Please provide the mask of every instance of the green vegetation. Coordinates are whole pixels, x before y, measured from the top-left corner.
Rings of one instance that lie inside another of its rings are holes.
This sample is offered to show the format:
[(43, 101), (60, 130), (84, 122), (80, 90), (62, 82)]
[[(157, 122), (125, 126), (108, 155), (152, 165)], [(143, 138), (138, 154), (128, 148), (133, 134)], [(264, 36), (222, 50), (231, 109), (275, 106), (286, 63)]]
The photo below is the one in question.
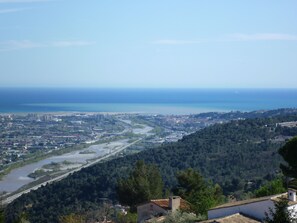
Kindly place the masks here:
[(120, 223), (136, 223), (137, 221), (137, 213), (133, 213), (129, 212), (125, 215), (121, 214), (118, 214), (117, 218), (117, 222)]
[(190, 168), (183, 171), (178, 172), (177, 176), (178, 184), (174, 190), (174, 193), (180, 196), (190, 203), (192, 210), (194, 210), (197, 215), (202, 215), (206, 216), (208, 209), (217, 205), (224, 201), (224, 197), (221, 189), (218, 184), (214, 185), (209, 182), (206, 182), (200, 174), (199, 172)]
[(14, 169), (25, 166), (26, 165), (37, 162), (50, 156), (46, 155), (37, 155), (36, 157), (32, 157), (24, 159), (24, 160), (13, 163), (8, 166), (4, 167), (4, 168), (0, 173), (0, 180), (6, 175), (8, 174)]
[(287, 165), (285, 164), (281, 164), (280, 167), (285, 175), (289, 177), (297, 178), (297, 158), (296, 160), (297, 154), (297, 137), (294, 137), (294, 138), (287, 142), (283, 147), (279, 149), (279, 153), (283, 158), (286, 161)]
[(28, 176), (29, 177), (36, 179), (38, 178), (49, 174), (49, 172), (44, 170), (45, 169), (37, 169), (39, 170), (35, 170), (32, 174), (31, 172)]
[(0, 223), (4, 223), (5, 222), (4, 215), (4, 210), (1, 206), (0, 209)]
[[(138, 161), (128, 178), (119, 180), (117, 187), (118, 198), (121, 204), (130, 206), (132, 211), (136, 211), (136, 206), (142, 203), (150, 201), (152, 199), (163, 198), (164, 185), (158, 168), (154, 165), (147, 165), (142, 161)], [(174, 194), (179, 195), (190, 203), (191, 209), (195, 211), (196, 214), (205, 216), (208, 209), (224, 201), (224, 197), (221, 189), (218, 184), (214, 185), (211, 183), (205, 181), (199, 172), (192, 169), (188, 169), (183, 171), (178, 172), (177, 176), (178, 184), (173, 190)]]
[(128, 178), (119, 180), (117, 187), (117, 192), (119, 200), (122, 205), (129, 205), (132, 210), (136, 210), (136, 205), (141, 203), (146, 202), (152, 199), (155, 199), (163, 197), (163, 187), (164, 185), (160, 173), (158, 169), (155, 165), (147, 165), (142, 161), (138, 161), (134, 169)]
[(284, 198), (278, 198), (280, 199), (274, 202), (275, 206), (275, 209), (269, 208), (269, 212), (264, 214), (266, 215), (266, 217), (264, 221), (266, 223), (296, 223), (297, 221), (297, 219), (293, 217), (291, 212), (292, 211), (288, 210), (288, 201), (287, 199), (283, 197)]
[(165, 132), (164, 128), (158, 126), (156, 127), (149, 132), (155, 134), (157, 135), (160, 136), (166, 136), (167, 134)]
[(35, 172), (29, 174), (28, 176), (35, 179), (40, 178), (46, 176), (53, 176), (57, 174), (61, 174), (65, 172), (60, 168), (64, 168), (62, 167), (73, 164), (78, 164), (65, 160), (64, 161), (60, 163), (54, 162), (52, 162), (48, 164), (43, 165), (41, 169), (38, 169), (34, 171)]
[(103, 222), (106, 220), (104, 219), (111, 220), (117, 220), (115, 221), (119, 223), (121, 222), (125, 223), (130, 222), (136, 223), (137, 219), (137, 215), (135, 214), (131, 214), (129, 211), (127, 215), (123, 215), (115, 209), (111, 208), (111, 204), (110, 202), (106, 200), (99, 206), (94, 206), (90, 205), (88, 210), (82, 210), (81, 211), (79, 207), (77, 207), (76, 211), (69, 214), (65, 215), (59, 217), (59, 223), (88, 223)]
[(278, 178), (273, 180), (269, 182), (268, 182), (264, 185), (259, 188), (259, 189), (255, 191), (255, 197), (262, 197), (277, 194), (283, 193), (287, 191), (285, 187), (285, 184), (283, 180), (284, 179)]
[(146, 127), (143, 125), (137, 124), (133, 124), (133, 128), (144, 129)]
[(71, 214), (63, 216), (60, 217), (59, 220), (60, 223), (84, 223), (85, 221), (84, 217), (80, 215), (71, 213)]
[(96, 164), (71, 175), (67, 178), (23, 195), (8, 206), (6, 210), (7, 223), (11, 223), (22, 211), (28, 211), (31, 222), (53, 223), (58, 221), (59, 216), (70, 214), (79, 206), (83, 210), (88, 210), (90, 204), (100, 204), (100, 198), (108, 198), (112, 200), (117, 200), (116, 187), (119, 180), (124, 177), (129, 177), (137, 160), (144, 160), (148, 164), (157, 165), (159, 169), (166, 188), (175, 188), (179, 184), (175, 176), (177, 172), (189, 168), (199, 171), (201, 175), (206, 178), (206, 182), (210, 181), (220, 184), (225, 195), (231, 194), (238, 198), (243, 197), (245, 193), (253, 191), (276, 176), (279, 171), (279, 165), (281, 158), (276, 151), (285, 144), (285, 139), (297, 135), (297, 127), (289, 129), (276, 124), (278, 123), (297, 120), (297, 114), (292, 115), (232, 121), (225, 124), (217, 124), (201, 130), (184, 138), (178, 142), (165, 144), (157, 148), (150, 149), (131, 155)]
[(51, 163), (44, 165), (43, 168), (48, 169), (59, 170), (59, 169), (61, 165), (60, 163), (55, 162), (51, 162)]

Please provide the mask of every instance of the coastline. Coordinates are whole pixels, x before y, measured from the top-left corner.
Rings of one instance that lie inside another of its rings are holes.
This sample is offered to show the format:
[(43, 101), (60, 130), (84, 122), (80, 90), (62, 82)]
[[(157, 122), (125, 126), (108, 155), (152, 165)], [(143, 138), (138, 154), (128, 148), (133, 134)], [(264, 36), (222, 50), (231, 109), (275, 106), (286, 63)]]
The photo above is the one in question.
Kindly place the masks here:
[(51, 112), (42, 111), (22, 112), (24, 111), (18, 112), (1, 112), (0, 110), (0, 116), (3, 115), (3, 116), (16, 115), (24, 116), (29, 114), (46, 115), (64, 116), (68, 116), (81, 114), (92, 115), (100, 114), (101, 115), (114, 115), (137, 114), (147, 114), (144, 112), (136, 112), (138, 111), (132, 112), (102, 112), (84, 111), (49, 111)]

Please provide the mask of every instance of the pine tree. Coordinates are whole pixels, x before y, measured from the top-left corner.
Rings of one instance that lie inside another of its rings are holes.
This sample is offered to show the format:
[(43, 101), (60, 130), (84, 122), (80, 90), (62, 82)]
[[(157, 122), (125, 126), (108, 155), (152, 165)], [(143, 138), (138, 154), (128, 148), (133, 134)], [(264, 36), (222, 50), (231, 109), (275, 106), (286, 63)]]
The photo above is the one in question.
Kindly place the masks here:
[(287, 142), (283, 147), (279, 149), (279, 153), (287, 163), (287, 165), (283, 164), (279, 165), (282, 170), (285, 176), (296, 178), (297, 178), (297, 158), (296, 160), (297, 154), (297, 137), (294, 137), (294, 138)]
[(172, 191), (176, 194), (180, 196), (186, 200), (191, 204), (192, 208), (196, 213), (196, 214), (205, 215), (208, 209), (222, 202), (224, 198), (221, 187), (218, 184), (214, 185), (212, 183), (205, 181), (201, 174), (197, 171), (190, 168), (183, 171), (181, 171), (177, 174), (178, 186)]
[(163, 187), (164, 185), (158, 168), (154, 165), (147, 165), (142, 161), (138, 161), (134, 169), (130, 175), (127, 179), (123, 179), (118, 182), (117, 188), (117, 192), (120, 203), (124, 205), (128, 205), (135, 208), (136, 205), (150, 200), (152, 199), (161, 198), (163, 194)]

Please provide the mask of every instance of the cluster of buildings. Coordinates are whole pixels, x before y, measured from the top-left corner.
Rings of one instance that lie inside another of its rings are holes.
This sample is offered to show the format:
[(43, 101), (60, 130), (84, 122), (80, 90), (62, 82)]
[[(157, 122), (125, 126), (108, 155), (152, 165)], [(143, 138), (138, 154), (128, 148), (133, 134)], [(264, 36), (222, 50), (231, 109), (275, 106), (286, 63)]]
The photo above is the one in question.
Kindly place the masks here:
[(162, 127), (162, 131), (157, 134), (157, 137), (152, 137), (148, 142), (152, 143), (159, 144), (170, 142), (174, 142), (179, 140), (186, 136), (208, 126), (218, 123), (222, 123), (228, 121), (215, 113), (204, 116), (205, 115), (138, 115), (139, 118), (148, 122), (153, 123), (153, 125)]
[[(297, 217), (297, 188), (289, 188), (287, 193), (252, 199), (227, 203), (213, 208), (208, 211), (208, 220), (204, 221), (201, 221), (201, 223), (256, 223), (263, 222), (267, 214), (270, 215), (270, 210), (275, 210), (275, 202), (282, 198), (288, 199), (288, 209), (291, 214), (295, 217)], [(173, 213), (178, 210), (185, 212), (190, 212), (190, 204), (186, 201), (181, 198), (176, 196), (172, 196), (167, 199), (152, 200), (149, 202), (138, 206), (137, 209), (138, 219), (137, 223), (150, 222), (162, 222), (168, 214)]]
[(222, 123), (227, 121), (229, 119), (222, 118), (219, 114), (218, 116), (216, 112), (212, 114), (206, 115), (197, 114), (199, 115), (142, 115), (140, 116), (141, 118), (150, 122), (154, 123), (159, 126), (163, 126), (167, 129), (177, 132), (178, 131), (186, 131), (187, 133), (194, 132), (202, 128), (218, 123)]
[(22, 115), (16, 114), (4, 114), (0, 115), (0, 169), (12, 163), (23, 159), (27, 157), (26, 155), (38, 152), (48, 153), (54, 150), (58, 150), (80, 144), (97, 142), (100, 139), (109, 140), (133, 131), (133, 125), (139, 123), (155, 127), (156, 131), (146, 137), (144, 144), (151, 145), (158, 145), (167, 142), (174, 142), (186, 135), (196, 131), (204, 127), (218, 122), (222, 122), (221, 118), (201, 117), (197, 117), (193, 115), (155, 115), (133, 114), (110, 114), (88, 113), (58, 113), (56, 114), (26, 114)]
[(27, 115), (0, 115), (0, 167), (4, 166), (22, 159), (27, 155), (39, 152), (47, 153), (56, 150), (86, 143), (93, 142), (103, 137), (104, 134), (112, 133), (114, 131), (121, 131), (125, 128), (119, 124), (113, 117), (95, 114), (56, 114), (29, 114)]

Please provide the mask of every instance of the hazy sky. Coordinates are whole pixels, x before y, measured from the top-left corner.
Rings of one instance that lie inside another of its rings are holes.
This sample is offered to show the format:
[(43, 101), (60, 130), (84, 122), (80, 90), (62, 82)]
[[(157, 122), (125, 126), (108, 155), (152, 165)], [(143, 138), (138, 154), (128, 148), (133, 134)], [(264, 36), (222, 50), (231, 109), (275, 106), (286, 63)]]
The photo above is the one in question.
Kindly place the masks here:
[(297, 0), (291, 0), (97, 0), (0, 0), (0, 86), (51, 87), (133, 87), (226, 88), (257, 87), (272, 88), (297, 88)]

